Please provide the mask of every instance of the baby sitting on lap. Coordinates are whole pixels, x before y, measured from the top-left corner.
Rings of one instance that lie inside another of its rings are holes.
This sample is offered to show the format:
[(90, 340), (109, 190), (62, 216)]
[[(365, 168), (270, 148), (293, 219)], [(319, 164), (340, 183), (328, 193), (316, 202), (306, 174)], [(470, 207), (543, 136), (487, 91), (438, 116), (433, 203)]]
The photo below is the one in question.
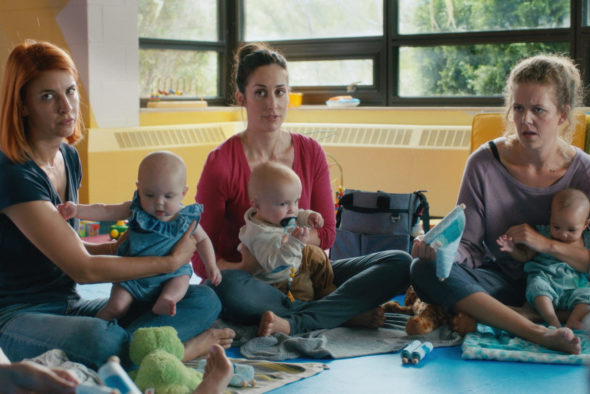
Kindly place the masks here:
[(246, 224), (240, 229), (239, 238), (242, 243), (239, 247), (246, 246), (256, 259), (257, 264), (241, 268), (253, 274), (258, 279), (274, 285), (289, 296), (292, 300), (297, 299), (307, 301), (324, 297), (336, 288), (333, 282), (334, 276), (330, 262), (325, 252), (316, 246), (304, 244), (303, 240), (309, 235), (309, 228), (319, 228), (323, 226), (323, 218), (319, 213), (309, 210), (299, 210), (298, 205), (302, 189), (301, 181), (295, 172), (285, 165), (275, 162), (266, 162), (255, 167), (251, 173), (248, 186), (248, 192), (252, 207), (245, 212), (244, 219)]
[[(509, 252), (514, 259), (525, 262), (524, 269), (527, 275), (526, 300), (535, 307), (547, 323), (555, 327), (562, 327), (554, 309), (570, 310), (571, 314), (565, 326), (574, 329), (584, 329), (583, 319), (590, 313), (590, 289), (587, 268), (581, 271), (582, 267), (574, 264), (559, 260), (549, 254), (539, 253), (532, 249), (521, 244), (517, 244), (506, 233), (496, 240), (503, 251)], [(590, 249), (590, 231), (586, 230), (590, 222), (590, 201), (587, 195), (576, 189), (565, 189), (555, 194), (552, 200), (550, 222), (550, 226), (538, 226), (537, 230), (542, 235), (568, 244), (574, 247)]]
[[(210, 281), (216, 286), (221, 280), (221, 274), (216, 264), (212, 243), (202, 227), (198, 224), (203, 208), (199, 203), (183, 207), (181, 201), (188, 190), (186, 183), (186, 167), (182, 158), (170, 152), (161, 151), (148, 154), (139, 165), (137, 188), (132, 200), (116, 205), (107, 205), (101, 204), (85, 205), (68, 202), (57, 207), (59, 211), (66, 219), (73, 217), (95, 220), (118, 220), (129, 217), (127, 237), (118, 247), (117, 254), (128, 256), (161, 256), (169, 254), (172, 248), (187, 230), (193, 221), (198, 222), (193, 236), (197, 242), (197, 250), (205, 264)], [(176, 305), (187, 292), (192, 271), (192, 265), (188, 262), (174, 272), (140, 279), (114, 283), (109, 300), (96, 316), (105, 320), (120, 318), (126, 314), (134, 299), (149, 302), (156, 300), (152, 310), (153, 314), (174, 316), (176, 312)]]

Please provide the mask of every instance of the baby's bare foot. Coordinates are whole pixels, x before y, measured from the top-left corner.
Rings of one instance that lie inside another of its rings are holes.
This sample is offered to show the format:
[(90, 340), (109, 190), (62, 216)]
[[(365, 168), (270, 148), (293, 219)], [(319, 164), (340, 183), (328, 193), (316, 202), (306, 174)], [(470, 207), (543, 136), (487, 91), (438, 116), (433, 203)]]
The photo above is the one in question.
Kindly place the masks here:
[(286, 320), (278, 316), (270, 311), (266, 311), (262, 316), (259, 325), (257, 335), (260, 336), (268, 336), (276, 332), (280, 332), (289, 335), (291, 330), (290, 323)]
[(383, 308), (377, 307), (370, 310), (355, 316), (343, 324), (346, 326), (356, 327), (373, 328), (379, 328), (385, 324), (385, 317)]
[(220, 394), (224, 392), (228, 385), (233, 373), (233, 366), (230, 360), (226, 356), (222, 347), (216, 344), (212, 346), (211, 350), (207, 357), (207, 362), (201, 383), (194, 392), (193, 394)]
[(162, 298), (158, 298), (153, 307), (152, 308), (152, 312), (157, 315), (165, 315), (174, 316), (176, 313), (176, 303), (172, 300)]
[(477, 321), (470, 316), (462, 312), (459, 312), (451, 318), (450, 325), (451, 330), (456, 332), (462, 335), (464, 335), (470, 332), (475, 332), (477, 328)]
[(219, 345), (223, 348), (226, 349), (230, 347), (235, 336), (235, 332), (229, 328), (224, 328), (222, 329), (208, 329), (197, 336), (190, 339), (184, 343), (185, 349), (184, 356), (182, 361), (188, 361), (201, 356), (205, 356), (214, 345)]

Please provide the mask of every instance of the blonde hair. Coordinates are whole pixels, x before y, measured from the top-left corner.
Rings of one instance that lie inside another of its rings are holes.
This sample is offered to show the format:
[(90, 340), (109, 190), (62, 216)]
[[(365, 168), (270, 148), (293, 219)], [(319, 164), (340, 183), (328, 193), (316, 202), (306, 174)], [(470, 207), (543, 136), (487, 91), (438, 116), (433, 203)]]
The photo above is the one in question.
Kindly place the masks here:
[(561, 138), (570, 144), (574, 133), (576, 124), (574, 110), (582, 104), (583, 96), (583, 90), (579, 71), (571, 59), (567, 57), (559, 55), (542, 54), (524, 59), (515, 66), (508, 77), (504, 92), (505, 118), (507, 127), (505, 137), (514, 138), (515, 134), (515, 126), (511, 120), (513, 111), (512, 105), (514, 100), (514, 95), (517, 85), (523, 83), (535, 83), (545, 85), (554, 85), (555, 99), (558, 110), (567, 113), (567, 124), (562, 130)]
[(301, 182), (297, 174), (292, 169), (285, 165), (274, 161), (269, 161), (258, 165), (252, 169), (248, 184), (248, 192), (250, 200), (253, 201), (260, 198), (262, 194), (277, 192), (282, 187), (286, 184), (290, 184), (297, 183), (301, 188)]
[(557, 210), (559, 211), (571, 208), (585, 209), (586, 213), (586, 219), (590, 214), (590, 199), (585, 193), (580, 190), (572, 188), (569, 188), (562, 190), (555, 194), (552, 200), (552, 210)]
[[(13, 49), (8, 58), (5, 69), (0, 94), (0, 150), (13, 162), (22, 163), (28, 159), (26, 153), (31, 150), (27, 127), (22, 115), (23, 104), (26, 97), (26, 87), (29, 82), (38, 78), (44, 71), (61, 70), (69, 72), (78, 84), (79, 80), (78, 71), (70, 55), (60, 48), (48, 42), (39, 42), (28, 40)], [(73, 144), (81, 138), (82, 121), (80, 113), (77, 115), (74, 131), (66, 140), (69, 144)]]
[(142, 176), (153, 177), (154, 171), (160, 174), (164, 171), (171, 171), (170, 176), (177, 176), (179, 181), (182, 181), (183, 185), (186, 184), (186, 165), (183, 159), (178, 155), (169, 151), (154, 151), (145, 156), (140, 163), (138, 170), (138, 182)]

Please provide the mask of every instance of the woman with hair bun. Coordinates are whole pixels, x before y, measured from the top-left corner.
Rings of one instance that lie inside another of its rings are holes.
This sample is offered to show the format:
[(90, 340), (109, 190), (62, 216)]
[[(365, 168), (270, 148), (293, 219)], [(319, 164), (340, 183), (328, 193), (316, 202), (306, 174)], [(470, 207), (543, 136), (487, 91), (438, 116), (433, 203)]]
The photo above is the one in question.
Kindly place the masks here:
[[(276, 161), (293, 169), (302, 181), (302, 192), (299, 204), (300, 209), (310, 209), (320, 213), (324, 219), (324, 227), (317, 229), (305, 229), (304, 243), (330, 249), (335, 237), (335, 221), (333, 199), (326, 156), (320, 145), (311, 138), (283, 130), (282, 125), (286, 117), (289, 98), (289, 84), (287, 62), (281, 54), (263, 44), (252, 43), (241, 46), (236, 54), (235, 65), (236, 100), (247, 112), (247, 128), (228, 139), (209, 154), (198, 184), (196, 201), (205, 205), (205, 213), (202, 217), (201, 224), (213, 242), (218, 264), (223, 271), (223, 281), (214, 289), (222, 301), (224, 318), (245, 324), (258, 324), (258, 335), (263, 336), (278, 332), (294, 334), (346, 324), (368, 327), (378, 327), (384, 324), (384, 313), (378, 305), (405, 291), (409, 280), (410, 255), (401, 251), (387, 251), (333, 262), (334, 280), (337, 290), (320, 300), (291, 302), (286, 295), (271, 285), (258, 280), (247, 272), (238, 269), (254, 258), (243, 244), (238, 252), (240, 226), (244, 226), (244, 214), (250, 206), (247, 187), (251, 169), (268, 161)], [(195, 271), (202, 277), (207, 277), (197, 254), (192, 258)]]

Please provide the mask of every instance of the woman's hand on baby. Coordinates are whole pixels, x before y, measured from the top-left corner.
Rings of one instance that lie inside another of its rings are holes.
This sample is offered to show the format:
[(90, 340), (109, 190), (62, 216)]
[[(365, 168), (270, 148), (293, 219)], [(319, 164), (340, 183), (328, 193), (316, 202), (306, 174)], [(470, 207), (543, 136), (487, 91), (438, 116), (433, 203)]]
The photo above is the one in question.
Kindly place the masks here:
[(309, 215), (308, 219), (308, 223), (306, 224), (312, 228), (319, 228), (323, 227), (324, 223), (324, 222), (323, 218), (321, 214), (317, 212), (313, 212)]
[(507, 236), (511, 239), (514, 244), (521, 244), (526, 246), (536, 252), (543, 252), (549, 240), (547, 238), (540, 234), (532, 227), (527, 223), (522, 224), (510, 227), (506, 233)]
[(415, 238), (411, 252), (412, 257), (417, 258), (424, 261), (436, 261), (436, 249), (430, 245), (424, 242), (424, 238), (422, 235)]
[(170, 256), (173, 260), (173, 267), (172, 271), (176, 269), (190, 261), (196, 249), (197, 240), (193, 236), (193, 232), (197, 224), (194, 220), (189, 226), (187, 230), (182, 237), (174, 246), (171, 252)]
[(77, 213), (77, 204), (74, 203), (70, 201), (65, 202), (67, 203), (59, 204), (57, 205), (57, 209), (64, 219), (67, 220), (71, 218), (76, 217)]

